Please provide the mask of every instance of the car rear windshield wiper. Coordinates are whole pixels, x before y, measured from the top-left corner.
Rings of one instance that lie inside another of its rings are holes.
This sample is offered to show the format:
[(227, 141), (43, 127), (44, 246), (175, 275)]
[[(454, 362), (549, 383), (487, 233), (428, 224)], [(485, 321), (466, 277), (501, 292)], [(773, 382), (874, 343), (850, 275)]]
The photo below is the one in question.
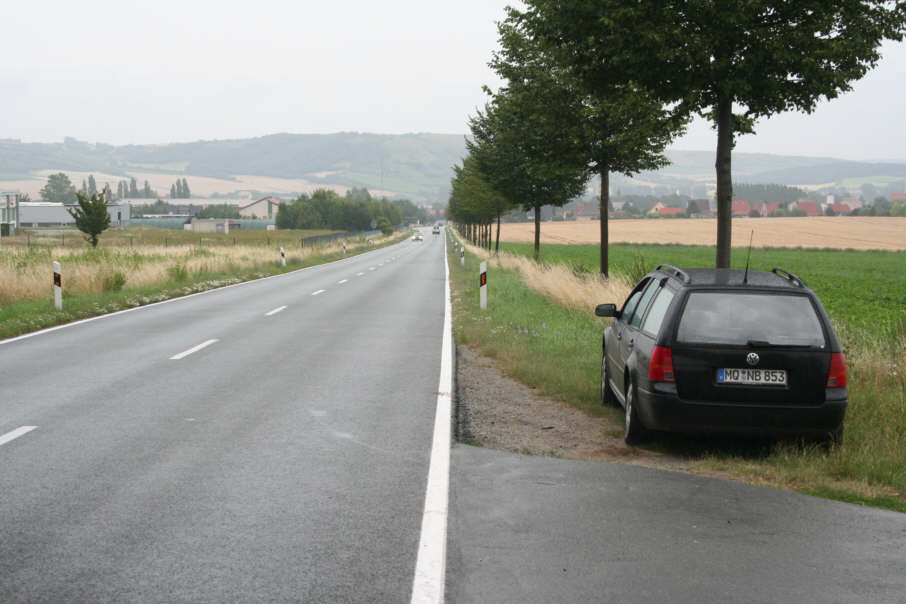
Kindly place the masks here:
[(774, 344), (764, 340), (748, 340), (746, 344), (750, 347), (771, 348), (789, 348), (812, 349), (819, 349), (823, 347), (813, 344)]

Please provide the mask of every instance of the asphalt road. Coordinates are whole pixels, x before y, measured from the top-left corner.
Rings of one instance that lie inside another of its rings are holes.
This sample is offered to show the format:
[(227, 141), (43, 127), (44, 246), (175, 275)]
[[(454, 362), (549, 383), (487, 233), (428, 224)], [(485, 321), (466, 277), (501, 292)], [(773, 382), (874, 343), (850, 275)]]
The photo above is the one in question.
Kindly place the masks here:
[(28, 425), (38, 427), (0, 445), (0, 601), (168, 602), (287, 601), (407, 601), (411, 592), (425, 493), (440, 366), (444, 300), (443, 237), (426, 234), (424, 243), (410, 241), (343, 261), (149, 307), (0, 345), (0, 438)]
[(588, 602), (655, 603), (829, 603), (906, 603), (906, 514), (868, 508), (729, 481), (615, 463), (574, 461), (517, 455), (457, 444), (452, 450), (447, 595), (448, 602), (515, 603)]

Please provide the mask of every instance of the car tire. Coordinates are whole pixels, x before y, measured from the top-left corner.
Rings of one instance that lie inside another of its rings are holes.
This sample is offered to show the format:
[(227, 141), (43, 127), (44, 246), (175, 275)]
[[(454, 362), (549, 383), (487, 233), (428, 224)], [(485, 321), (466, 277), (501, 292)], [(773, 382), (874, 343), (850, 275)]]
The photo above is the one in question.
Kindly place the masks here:
[(645, 441), (648, 435), (648, 431), (639, 418), (635, 402), (636, 394), (635, 384), (630, 382), (626, 390), (625, 407), (624, 441), (630, 445), (634, 445), (639, 444)]
[(616, 405), (616, 400), (613, 392), (609, 384), (606, 363), (606, 353), (602, 355), (601, 384), (601, 396), (600, 394), (601, 405), (607, 407), (611, 407)]
[(821, 443), (822, 447), (829, 452), (835, 449), (841, 445), (843, 441), (844, 429), (842, 421), (839, 426), (826, 434)]

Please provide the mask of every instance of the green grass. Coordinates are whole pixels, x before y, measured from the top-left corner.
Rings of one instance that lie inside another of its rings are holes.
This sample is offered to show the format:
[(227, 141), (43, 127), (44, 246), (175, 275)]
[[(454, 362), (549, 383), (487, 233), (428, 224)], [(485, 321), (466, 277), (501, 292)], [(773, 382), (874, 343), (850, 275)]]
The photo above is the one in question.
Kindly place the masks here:
[[(906, 332), (902, 316), (906, 309), (906, 253), (761, 249), (753, 251), (753, 268), (783, 267), (799, 275), (818, 293), (836, 324), (849, 360), (850, 399), (843, 446), (829, 452), (809, 443), (760, 441), (661, 434), (645, 447), (689, 460), (695, 468), (706, 473), (726, 473), (749, 482), (776, 486), (833, 499), (906, 512)], [(511, 271), (494, 270), (489, 277), (489, 308), (481, 312), (475, 283), (479, 261), (467, 253), (465, 269), (455, 257), (451, 263), (451, 278), (454, 295), (454, 328), (457, 342), (472, 345), (483, 354), (497, 359), (501, 367), (515, 378), (592, 415), (602, 415), (612, 420), (614, 434), (622, 421), (622, 410), (602, 408), (599, 404), (601, 333), (606, 323), (590, 314), (567, 311), (534, 293)], [(660, 261), (685, 266), (713, 266), (712, 248), (688, 246), (620, 245), (611, 247), (612, 269), (618, 272), (649, 269)], [(543, 261), (565, 263), (582, 272), (596, 271), (597, 249), (593, 246), (546, 245), (541, 247)], [(506, 244), (506, 250), (531, 256), (531, 246)], [(744, 255), (736, 252), (734, 267), (744, 263)]]

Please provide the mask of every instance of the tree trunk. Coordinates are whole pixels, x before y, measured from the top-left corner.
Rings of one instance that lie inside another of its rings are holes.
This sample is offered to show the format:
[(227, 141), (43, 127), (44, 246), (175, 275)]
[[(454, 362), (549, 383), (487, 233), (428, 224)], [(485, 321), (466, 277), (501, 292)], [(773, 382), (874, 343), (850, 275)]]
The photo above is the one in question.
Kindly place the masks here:
[(541, 206), (537, 204), (534, 208), (534, 258), (536, 262), (540, 259), (540, 222)]
[(607, 167), (600, 167), (601, 188), (600, 197), (600, 272), (605, 278), (609, 278), (608, 259), (608, 255), (609, 237), (608, 233), (609, 207), (609, 173)]
[(717, 231), (716, 268), (729, 268), (731, 257), (732, 182), (731, 165), (731, 155), (733, 144), (733, 129), (732, 102), (730, 98), (721, 97), (718, 102), (717, 111), (717, 124), (718, 136), (716, 160), (717, 196)]
[(496, 237), (495, 250), (495, 254), (499, 253), (499, 245), (501, 225), (501, 215), (498, 210), (497, 217), (497, 224)]

